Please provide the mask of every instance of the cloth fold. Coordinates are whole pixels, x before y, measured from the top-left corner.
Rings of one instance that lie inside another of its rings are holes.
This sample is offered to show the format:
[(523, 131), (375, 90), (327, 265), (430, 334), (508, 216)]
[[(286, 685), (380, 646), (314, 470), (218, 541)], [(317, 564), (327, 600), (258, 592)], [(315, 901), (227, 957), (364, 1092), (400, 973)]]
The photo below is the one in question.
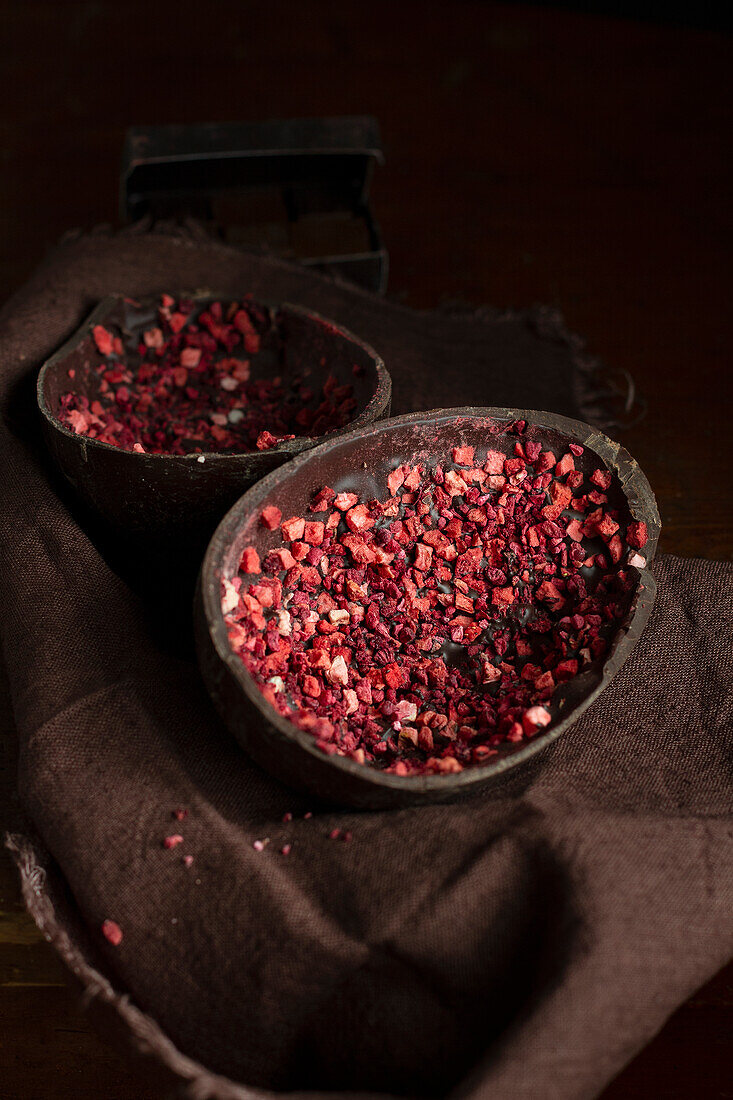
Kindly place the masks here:
[[(577, 382), (589, 366), (559, 321), (539, 312), (464, 318), (414, 313), (291, 266), (214, 245), (152, 235), (80, 238), (56, 252), (0, 316), (0, 382), (3, 392), (3, 640), (20, 751), (19, 792), (32, 826), (13, 842), (30, 910), (83, 984), (184, 1096), (248, 1098), (272, 1092), (316, 1095), (588, 1098), (594, 1095), (656, 1031), (678, 1004), (728, 960), (733, 940), (730, 739), (733, 711), (733, 565), (662, 557), (655, 570), (660, 591), (647, 631), (616, 680), (558, 743), (499, 789), (464, 803), (387, 813), (344, 813), (317, 805), (281, 786), (248, 760), (218, 720), (189, 659), (166, 641), (163, 600), (153, 634), (149, 607), (116, 575), (58, 497), (38, 435), (28, 378), (103, 294), (200, 287), (308, 304), (374, 343), (394, 377), (395, 412), (453, 404), (512, 404), (577, 414)], [(99, 933), (105, 919), (118, 922), (124, 939), (114, 948)], [(349, 842), (330, 839), (335, 826), (353, 833)], [(162, 840), (175, 832), (184, 842), (167, 851)]]

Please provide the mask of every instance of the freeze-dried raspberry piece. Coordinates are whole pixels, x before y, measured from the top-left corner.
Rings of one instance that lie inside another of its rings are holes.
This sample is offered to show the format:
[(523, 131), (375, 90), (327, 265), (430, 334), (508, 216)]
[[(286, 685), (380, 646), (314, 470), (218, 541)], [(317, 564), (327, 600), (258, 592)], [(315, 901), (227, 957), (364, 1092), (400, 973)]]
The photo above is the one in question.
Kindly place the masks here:
[(600, 489), (605, 492), (610, 486), (612, 481), (612, 475), (610, 471), (598, 468), (590, 474), (590, 481)]
[(278, 439), (268, 431), (264, 429), (258, 436), (256, 442), (256, 448), (260, 451), (267, 450), (278, 445)]
[(628, 524), (626, 531), (626, 540), (628, 544), (636, 549), (642, 549), (648, 540), (648, 534), (646, 522), (641, 521), (633, 521)]
[(282, 513), (280, 509), (273, 505), (269, 505), (262, 509), (261, 518), (261, 525), (271, 530), (275, 530), (280, 524), (282, 517)]

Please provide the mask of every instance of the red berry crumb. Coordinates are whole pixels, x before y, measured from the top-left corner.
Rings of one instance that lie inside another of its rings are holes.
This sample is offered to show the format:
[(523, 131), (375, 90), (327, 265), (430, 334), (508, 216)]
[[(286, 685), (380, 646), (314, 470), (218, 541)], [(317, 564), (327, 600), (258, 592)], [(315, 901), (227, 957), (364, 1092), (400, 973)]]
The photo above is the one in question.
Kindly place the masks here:
[(102, 934), (109, 943), (114, 946), (118, 946), (121, 942), (123, 938), (123, 933), (119, 925), (113, 920), (107, 919), (102, 922), (101, 928)]

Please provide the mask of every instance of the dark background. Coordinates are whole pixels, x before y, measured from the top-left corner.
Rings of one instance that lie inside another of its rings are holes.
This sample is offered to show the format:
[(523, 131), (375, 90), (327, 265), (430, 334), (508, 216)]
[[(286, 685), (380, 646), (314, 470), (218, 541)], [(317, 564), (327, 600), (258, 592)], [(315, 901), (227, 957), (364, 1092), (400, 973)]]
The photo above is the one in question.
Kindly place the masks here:
[[(381, 123), (387, 158), (373, 185), (373, 204), (391, 256), (389, 293), (416, 307), (433, 307), (446, 300), (521, 306), (539, 301), (556, 305), (611, 369), (631, 374), (648, 410), (634, 428), (617, 433), (645, 469), (660, 502), (663, 551), (705, 557), (733, 557), (730, 347), (731, 49), (727, 13), (689, 4), (662, 5), (619, 3), (532, 6), (472, 2), (252, 3), (211, 0), (204, 3), (0, 1), (0, 301), (14, 291), (65, 229), (116, 221), (120, 150), (127, 125), (362, 113), (375, 114)], [(152, 1099), (123, 1060), (99, 1042), (64, 983), (62, 969), (22, 909), (13, 873), (6, 860), (0, 863), (0, 1095), (5, 1098)], [(729, 968), (678, 1011), (660, 1035), (604, 1093), (604, 1098), (732, 1098), (733, 971)], [(2, 790), (12, 798), (12, 751), (0, 758)]]

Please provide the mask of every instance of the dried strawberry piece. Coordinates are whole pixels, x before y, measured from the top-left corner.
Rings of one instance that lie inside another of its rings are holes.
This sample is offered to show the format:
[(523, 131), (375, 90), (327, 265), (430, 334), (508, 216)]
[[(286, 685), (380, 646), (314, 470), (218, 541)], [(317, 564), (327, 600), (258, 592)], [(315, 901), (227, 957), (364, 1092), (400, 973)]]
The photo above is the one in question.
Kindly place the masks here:
[(325, 525), (320, 521), (306, 521), (304, 525), (304, 532), (303, 537), (304, 541), (312, 546), (318, 546), (322, 545), (325, 535)]
[(516, 457), (514, 458), (506, 458), (504, 464), (504, 473), (509, 477), (511, 477), (524, 469), (526, 465), (524, 459)]
[(92, 330), (93, 339), (98, 351), (104, 356), (109, 357), (114, 353), (114, 341), (113, 334), (111, 333), (101, 325), (95, 325)]
[(181, 350), (180, 355), (180, 365), (185, 368), (193, 368), (197, 367), (201, 359), (201, 349), (194, 347), (186, 347)]
[(552, 451), (545, 451), (540, 454), (534, 465), (535, 473), (538, 474), (551, 470), (556, 464), (556, 457)]
[(273, 505), (269, 505), (262, 509), (261, 518), (261, 525), (270, 530), (274, 530), (280, 525), (282, 517), (282, 513), (280, 509)]
[(342, 492), (337, 495), (333, 501), (333, 505), (341, 511), (345, 512), (357, 504), (359, 499), (356, 493)]
[(317, 513), (322, 512), (328, 509), (331, 503), (335, 498), (336, 494), (330, 487), (324, 486), (316, 495), (310, 506), (310, 511)]
[(548, 603), (553, 610), (559, 610), (564, 606), (565, 602), (562, 592), (558, 589), (557, 584), (551, 581), (544, 581), (539, 586), (537, 590), (537, 597), (542, 600)]
[(474, 462), (475, 447), (467, 445), (453, 447), (452, 456), (454, 462), (460, 465), (472, 466)]
[(343, 657), (339, 655), (332, 660), (326, 673), (326, 677), (330, 683), (346, 686), (348, 682), (348, 670)]
[[(389, 474), (387, 478), (387, 484), (391, 496), (394, 496), (402, 485), (405, 478), (405, 466), (400, 466)], [(356, 497), (352, 503), (356, 503), (357, 498)]]
[(611, 559), (614, 564), (618, 564), (623, 556), (623, 546), (620, 538), (618, 535), (614, 535), (610, 540), (608, 544), (608, 549)]
[(240, 572), (246, 574), (257, 574), (261, 572), (261, 565), (259, 555), (257, 551), (254, 547), (250, 546), (244, 548), (240, 561)]
[(535, 706), (528, 709), (522, 717), (522, 728), (525, 735), (529, 737), (534, 735), (542, 728), (551, 722), (551, 714), (545, 707), (539, 706)]
[(501, 452), (492, 450), (488, 450), (483, 468), (488, 475), (503, 475), (504, 471), (504, 467), (505, 455)]
[(293, 517), (282, 522), (281, 529), (284, 539), (289, 542), (302, 539), (304, 534), (305, 526), (305, 519), (297, 517)]
[(365, 505), (355, 505), (354, 507), (350, 507), (346, 513), (346, 523), (352, 531), (358, 532), (374, 526), (374, 520)]
[(287, 548), (281, 548), (272, 552), (272, 558), (274, 559), (276, 568), (282, 570), (288, 570), (296, 566), (296, 560)]
[(550, 488), (550, 494), (553, 503), (542, 508), (542, 514), (548, 519), (555, 521), (570, 503), (572, 496), (572, 490), (566, 485), (559, 482), (553, 482)]

